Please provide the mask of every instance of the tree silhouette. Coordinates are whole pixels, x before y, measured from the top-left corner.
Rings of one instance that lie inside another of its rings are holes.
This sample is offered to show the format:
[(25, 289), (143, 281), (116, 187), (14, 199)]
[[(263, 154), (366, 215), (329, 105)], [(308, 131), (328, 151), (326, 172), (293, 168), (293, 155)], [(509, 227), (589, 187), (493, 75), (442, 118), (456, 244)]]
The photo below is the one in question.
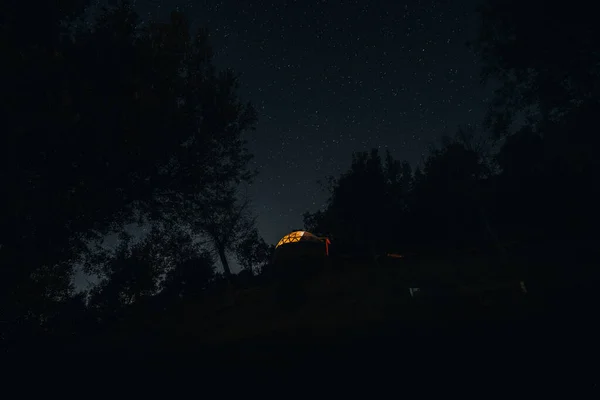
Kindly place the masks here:
[(144, 297), (150, 296), (155, 293), (158, 288), (158, 280), (160, 272), (159, 266), (155, 264), (155, 260), (148, 251), (149, 247), (141, 243), (131, 244), (131, 237), (123, 234), (121, 241), (115, 252), (114, 257), (110, 259), (106, 265), (102, 266), (103, 272), (102, 281), (91, 290), (90, 308), (96, 309), (103, 314), (116, 314), (122, 309), (139, 301)]
[(253, 231), (255, 224), (255, 218), (251, 215), (250, 200), (247, 196), (240, 198), (233, 189), (231, 190), (221, 190), (214, 192), (209, 201), (196, 200), (188, 209), (188, 218), (193, 217), (189, 222), (194, 232), (206, 237), (220, 261), (226, 278), (230, 279), (232, 274), (227, 255), (231, 252), (235, 252), (236, 248), (245, 237)]
[(106, 301), (116, 307), (130, 305), (146, 297), (153, 296), (163, 289), (169, 276), (176, 277), (191, 261), (213, 265), (211, 259), (207, 258), (203, 243), (197, 240), (191, 232), (175, 224), (154, 225), (141, 240), (134, 242), (132, 236), (124, 232), (120, 236), (120, 241), (111, 257), (106, 258), (99, 264), (87, 266), (86, 270), (100, 278), (100, 282), (93, 290), (92, 303), (99, 301)]
[(458, 248), (477, 243), (485, 233), (483, 229), (481, 211), (482, 200), (479, 195), (481, 181), (490, 174), (482, 155), (477, 148), (470, 145), (471, 136), (460, 129), (455, 138), (442, 138), (442, 146), (438, 148), (433, 147), (423, 166), (422, 175), (416, 180), (413, 207), (413, 213), (418, 222), (416, 226), (421, 242), (429, 242), (436, 247), (447, 247)]
[(496, 180), (496, 201), (497, 223), (501, 228), (503, 236), (507, 236), (514, 240), (526, 240), (537, 235), (548, 227), (545, 207), (539, 207), (548, 201), (544, 174), (546, 166), (543, 138), (530, 127), (525, 127), (518, 132), (507, 137), (495, 157), (501, 173)]
[[(504, 191), (519, 189), (519, 200), (514, 199), (505, 209), (505, 215), (511, 208), (532, 216), (528, 230), (538, 227), (538, 236), (569, 236), (573, 234), (589, 235), (595, 231), (592, 222), (599, 217), (596, 205), (600, 188), (595, 177), (600, 169), (595, 150), (598, 146), (598, 136), (589, 133), (596, 124), (596, 115), (600, 107), (599, 87), (600, 77), (597, 66), (600, 61), (598, 24), (583, 4), (566, 8), (537, 1), (523, 2), (489, 0), (480, 8), (481, 22), (478, 39), (472, 44), (484, 63), (482, 78), (500, 83), (486, 121), (497, 138), (515, 133), (517, 137), (507, 139), (498, 160), (502, 167)], [(555, 190), (559, 181), (561, 189)], [(552, 222), (547, 215), (553, 215)], [(516, 205), (522, 199), (522, 205)]]
[(167, 273), (163, 285), (163, 293), (169, 297), (173, 296), (182, 299), (190, 299), (199, 298), (203, 292), (215, 278), (215, 274), (214, 265), (212, 257), (208, 251), (204, 251), (193, 257), (178, 263)]
[[(160, 343), (179, 341), (179, 327), (197, 340), (213, 317), (217, 334), (252, 316), (253, 306), (268, 298), (293, 310), (324, 286), (355, 278), (343, 268), (313, 268), (299, 257), (288, 264), (299, 268), (271, 270), (274, 250), (259, 235), (248, 197), (240, 196), (239, 186), (250, 183), (257, 172), (250, 169), (244, 134), (254, 128), (256, 112), (237, 98), (238, 79), (231, 71), (215, 69), (206, 30), (191, 32), (185, 16), (174, 11), (166, 23), (140, 21), (127, 1), (100, 12), (90, 26), (77, 20), (88, 1), (67, 0), (39, 7), (34, 14), (21, 2), (10, 0), (1, 5), (0, 48), (4, 55), (0, 112), (6, 127), (0, 140), (5, 155), (0, 160), (0, 175), (5, 189), (0, 200), (0, 334), (2, 345), (29, 348), (41, 337), (63, 344), (121, 341), (148, 350), (147, 339), (160, 333)], [(499, 275), (528, 272), (528, 278), (564, 285), (567, 277), (587, 282), (593, 274), (583, 269), (586, 246), (568, 244), (595, 237), (599, 202), (597, 136), (592, 134), (598, 108), (598, 28), (592, 13), (573, 6), (565, 8), (539, 1), (488, 0), (481, 10), (480, 37), (472, 44), (484, 62), (483, 78), (499, 83), (487, 121), (495, 149), (471, 125), (440, 141), (416, 168), (376, 149), (353, 154), (348, 171), (327, 180), (328, 199), (323, 209), (303, 215), (306, 230), (332, 239), (337, 253), (365, 258), (392, 252), (408, 256), (364, 275), (358, 270), (375, 264), (353, 260), (339, 265), (356, 267), (355, 289), (373, 284), (378, 292), (399, 274), (407, 282), (456, 284), (500, 264)], [(76, 263), (99, 280), (89, 292), (77, 292), (71, 282)], [(120, 233), (117, 249), (102, 249), (100, 240), (110, 233)], [(123, 229), (131, 222), (149, 229), (135, 238)], [(244, 269), (235, 277), (229, 265), (233, 255)], [(189, 323), (184, 311), (203, 318)], [(219, 259), (224, 273), (215, 272), (215, 260)], [(329, 306), (337, 301), (323, 294)], [(310, 307), (296, 314), (309, 315)]]
[(325, 209), (312, 213), (305, 213), (304, 222), (307, 229), (314, 232), (322, 232), (331, 237), (340, 252), (360, 253), (371, 256), (385, 250), (406, 227), (399, 228), (403, 215), (406, 211), (406, 202), (412, 179), (411, 171), (408, 164), (395, 161), (388, 152), (384, 166), (376, 148), (370, 152), (354, 153), (350, 169), (338, 178), (330, 178), (329, 183), (330, 196)]
[(458, 129), (456, 136), (442, 138), (441, 147), (432, 146), (422, 166), (413, 173), (409, 163), (394, 160), (389, 151), (383, 161), (376, 150), (354, 154), (350, 169), (338, 178), (329, 178), (330, 197), (325, 209), (303, 214), (307, 230), (318, 232), (327, 232), (344, 252), (368, 254), (372, 256), (381, 253), (413, 251), (422, 252), (476, 247), (499, 241), (495, 224), (490, 180), (494, 175), (488, 142), (480, 138), (472, 126)]
[(253, 274), (255, 270), (260, 271), (265, 265), (269, 263), (272, 255), (272, 250), (270, 247), (259, 234), (256, 228), (255, 228), (246, 233), (238, 242), (236, 249), (237, 258), (244, 269)]
[[(125, 2), (101, 12), (91, 26), (70, 24), (55, 10), (40, 18), (40, 25), (32, 30), (21, 28), (25, 9), (10, 1), (2, 44), (8, 58), (6, 88), (2, 95), (4, 130), (0, 144), (5, 151), (0, 170), (6, 193), (0, 200), (0, 253), (2, 306), (12, 310), (12, 315), (5, 315), (8, 321), (27, 313), (26, 299), (34, 297), (29, 285), (32, 275), (54, 270), (56, 265), (72, 266), (81, 259), (90, 242), (112, 231), (118, 231), (141, 215), (153, 222), (164, 220), (189, 197), (209, 188), (247, 181), (252, 175), (246, 168), (249, 158), (241, 135), (253, 127), (256, 115), (250, 106), (239, 101), (236, 94), (237, 80), (231, 71), (218, 72), (213, 66), (206, 32), (201, 30), (192, 36), (183, 14), (173, 13), (168, 23), (141, 24), (129, 4)], [(45, 30), (36, 28), (49, 25), (55, 28)]]
[[(599, 60), (598, 48), (600, 37), (594, 16), (587, 12), (584, 5), (566, 8), (555, 5), (549, 5), (540, 0), (530, 1), (525, 3), (512, 0), (489, 0), (480, 9), (481, 20), (478, 39), (471, 44), (481, 57), (484, 64), (482, 75), (483, 80), (496, 79), (501, 85), (496, 94), (489, 121), (499, 127), (504, 122), (514, 121), (520, 111), (542, 126), (581, 108), (586, 102), (597, 106), (598, 72), (596, 66)], [(504, 128), (495, 132), (503, 135)]]

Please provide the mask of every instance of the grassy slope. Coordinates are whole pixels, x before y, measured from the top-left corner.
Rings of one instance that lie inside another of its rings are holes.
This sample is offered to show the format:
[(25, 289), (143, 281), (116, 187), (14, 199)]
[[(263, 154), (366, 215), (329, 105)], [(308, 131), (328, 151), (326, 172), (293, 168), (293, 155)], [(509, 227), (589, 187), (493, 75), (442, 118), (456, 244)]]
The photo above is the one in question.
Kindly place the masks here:
[[(179, 315), (169, 315), (169, 321), (160, 323), (170, 331), (169, 337), (174, 335), (184, 341), (191, 341), (197, 345), (207, 345), (268, 341), (279, 339), (296, 343), (325, 343), (342, 340), (349, 340), (367, 335), (388, 335), (395, 330), (424, 332), (441, 326), (450, 327), (457, 321), (464, 325), (472, 322), (497, 319), (521, 319), (524, 311), (522, 304), (524, 300), (518, 293), (502, 296), (500, 303), (492, 301), (492, 295), (486, 294), (487, 304), (482, 299), (482, 285), (470, 292), (465, 290), (462, 298), (424, 299), (419, 301), (409, 296), (408, 287), (414, 285), (414, 276), (407, 277), (407, 263), (402, 261), (378, 267), (367, 264), (344, 263), (336, 268), (326, 269), (304, 283), (296, 307), (286, 307), (287, 296), (292, 289), (280, 289), (273, 284), (229, 292), (199, 304), (187, 304)], [(421, 262), (413, 268), (424, 268)]]
[[(424, 349), (458, 349), (466, 346), (498, 349), (502, 352), (525, 346), (546, 348), (545, 340), (566, 341), (560, 332), (578, 332), (580, 346), (595, 331), (583, 316), (589, 313), (590, 293), (576, 289), (567, 293), (563, 289), (543, 292), (536, 289), (524, 296), (515, 291), (505, 290), (501, 296), (489, 288), (501, 281), (516, 289), (519, 277), (516, 271), (526, 270), (527, 265), (514, 265), (511, 271), (501, 260), (480, 256), (471, 256), (466, 258), (406, 259), (377, 266), (366, 262), (342, 261), (317, 274), (300, 286), (302, 295), (294, 295), (293, 287), (281, 288), (274, 284), (263, 284), (247, 289), (240, 289), (214, 295), (202, 302), (191, 302), (165, 315), (157, 315), (145, 321), (142, 332), (125, 334), (128, 339), (109, 340), (108, 349), (119, 343), (119, 349), (127, 348), (144, 352), (157, 350), (169, 353), (198, 355), (221, 360), (281, 362), (299, 358), (311, 359), (334, 353), (336, 358), (360, 354), (421, 354)], [(417, 300), (409, 296), (408, 286), (435, 286), (440, 282), (433, 277), (446, 270), (453, 288), (463, 287), (461, 296), (428, 297)], [(296, 307), (287, 307), (290, 297), (299, 299)]]

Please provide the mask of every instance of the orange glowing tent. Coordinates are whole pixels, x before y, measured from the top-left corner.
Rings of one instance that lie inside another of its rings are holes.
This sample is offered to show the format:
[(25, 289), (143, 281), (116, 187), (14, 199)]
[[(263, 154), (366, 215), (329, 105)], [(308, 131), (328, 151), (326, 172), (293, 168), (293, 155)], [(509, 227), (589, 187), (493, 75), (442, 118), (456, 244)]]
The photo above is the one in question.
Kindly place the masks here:
[(329, 246), (331, 243), (329, 239), (324, 237), (319, 237), (307, 231), (293, 231), (282, 238), (277, 244), (275, 250), (275, 256), (276, 260), (289, 259), (301, 257), (325, 257), (329, 255)]

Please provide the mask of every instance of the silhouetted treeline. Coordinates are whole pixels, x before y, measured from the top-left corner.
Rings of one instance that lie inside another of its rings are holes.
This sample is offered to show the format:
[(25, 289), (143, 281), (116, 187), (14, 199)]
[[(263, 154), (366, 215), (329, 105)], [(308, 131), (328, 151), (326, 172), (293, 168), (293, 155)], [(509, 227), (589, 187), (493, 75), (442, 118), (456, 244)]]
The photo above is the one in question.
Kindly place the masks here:
[[(4, 348), (24, 348), (43, 337), (86, 346), (87, 339), (148, 332), (159, 336), (185, 321), (189, 306), (237, 289), (231, 304), (239, 304), (238, 294), (269, 281), (266, 267), (274, 250), (258, 234), (250, 203), (239, 189), (255, 177), (243, 136), (255, 126), (256, 114), (235, 94), (239, 83), (231, 71), (218, 71), (213, 65), (207, 31), (190, 32), (185, 16), (175, 11), (167, 23), (141, 21), (127, 2), (99, 11), (90, 22), (82, 13), (88, 3), (69, 0), (31, 12), (23, 2), (11, 0), (2, 5), (2, 94), (1, 177), (4, 191), (0, 199), (0, 337)], [(332, 257), (343, 254), (369, 258), (386, 253), (447, 257), (478, 252), (509, 266), (522, 265), (526, 273), (590, 281), (594, 267), (600, 194), (595, 117), (599, 110), (599, 29), (592, 14), (572, 5), (566, 9), (541, 1), (522, 2), (489, 0), (481, 10), (480, 36), (471, 44), (483, 61), (483, 78), (499, 83), (483, 131), (468, 126), (437, 144), (417, 168), (376, 150), (354, 153), (349, 171), (329, 180), (330, 197), (321, 211), (304, 214), (306, 229), (332, 238)], [(72, 284), (77, 265), (97, 281), (88, 292), (78, 293)], [(118, 247), (111, 252), (99, 245), (107, 234), (118, 234)], [(139, 241), (125, 232), (132, 222), (148, 228)], [(233, 275), (229, 258), (235, 257), (245, 270)]]
[(342, 251), (361, 252), (373, 255), (388, 251), (427, 253), (477, 250), (503, 257), (516, 252), (522, 256), (530, 250), (539, 259), (561, 260), (565, 269), (575, 269), (595, 256), (600, 199), (598, 139), (595, 117), (599, 110), (599, 33), (593, 17), (583, 8), (550, 6), (540, 1), (525, 2), (493, 0), (480, 8), (481, 24), (478, 37), (471, 45), (483, 62), (482, 79), (498, 85), (481, 132), (472, 127), (460, 128), (454, 137), (444, 137), (414, 172), (410, 166), (376, 150), (354, 154), (350, 171), (329, 181), (330, 198), (324, 209), (304, 215), (307, 229), (330, 235)]
[[(221, 259), (226, 276), (231, 274), (226, 257), (244, 248), (244, 265), (251, 269), (266, 246), (256, 234), (248, 201), (240, 194), (239, 185), (251, 182), (255, 172), (249, 168), (250, 155), (245, 148), (244, 133), (252, 130), (256, 119), (254, 109), (237, 98), (238, 79), (230, 70), (218, 71), (213, 65), (207, 31), (190, 32), (185, 16), (174, 11), (167, 22), (140, 21), (128, 2), (88, 15), (82, 14), (87, 2), (66, 1), (44, 6), (33, 13), (20, 1), (3, 2), (2, 41), (2, 118), (3, 122), (1, 172), (4, 191), (0, 201), (0, 242), (2, 333), (5, 343), (30, 331), (47, 330), (58, 307), (82, 308), (86, 299), (75, 294), (72, 280), (75, 265), (81, 265), (100, 280), (90, 293), (88, 308), (99, 310), (97, 319), (115, 318), (121, 306), (139, 302), (161, 291), (176, 296), (192, 296), (214, 278), (212, 252)], [(155, 227), (142, 243), (133, 244), (125, 236), (115, 254), (106, 254), (96, 244), (109, 233), (122, 234), (125, 226), (134, 223)]]

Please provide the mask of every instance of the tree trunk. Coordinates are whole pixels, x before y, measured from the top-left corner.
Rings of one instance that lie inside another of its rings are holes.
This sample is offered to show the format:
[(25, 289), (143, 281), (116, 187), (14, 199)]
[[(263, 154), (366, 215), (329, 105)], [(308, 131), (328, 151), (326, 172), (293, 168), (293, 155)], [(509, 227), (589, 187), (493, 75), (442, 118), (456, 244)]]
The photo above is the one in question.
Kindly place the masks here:
[(221, 262), (223, 267), (224, 273), (227, 279), (230, 280), (232, 275), (227, 259), (225, 252), (225, 248), (219, 247), (218, 251)]

